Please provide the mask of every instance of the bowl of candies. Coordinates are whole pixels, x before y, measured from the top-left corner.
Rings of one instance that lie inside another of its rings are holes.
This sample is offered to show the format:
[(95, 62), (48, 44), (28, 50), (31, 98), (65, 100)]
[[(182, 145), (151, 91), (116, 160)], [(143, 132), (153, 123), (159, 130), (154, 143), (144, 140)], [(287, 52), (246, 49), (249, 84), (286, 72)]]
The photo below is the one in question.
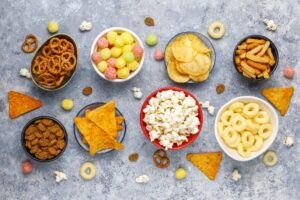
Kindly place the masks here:
[(103, 79), (113, 82), (124, 82), (131, 79), (137, 75), (141, 69), (143, 65), (144, 59), (144, 48), (143, 44), (138, 36), (133, 32), (125, 28), (119, 27), (112, 27), (101, 32), (95, 39), (92, 45), (90, 55), (91, 61), (93, 66), (95, 70)]

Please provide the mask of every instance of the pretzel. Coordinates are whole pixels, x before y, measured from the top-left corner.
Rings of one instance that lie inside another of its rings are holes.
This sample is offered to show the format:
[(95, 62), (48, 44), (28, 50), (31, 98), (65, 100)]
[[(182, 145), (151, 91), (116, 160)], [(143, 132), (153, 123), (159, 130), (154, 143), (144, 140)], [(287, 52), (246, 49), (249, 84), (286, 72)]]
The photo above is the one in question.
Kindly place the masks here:
[(37, 78), (37, 82), (42, 85), (46, 86), (51, 87), (55, 86), (55, 82), (56, 82), (55, 78), (52, 74), (48, 73), (44, 73), (42, 74)]
[(60, 40), (60, 39), (55, 37), (51, 39), (49, 43), (52, 53), (53, 52), (56, 54), (61, 54), (62, 52), (62, 50)]
[(60, 78), (56, 80), (55, 85), (57, 87), (59, 87), (63, 81), (65, 77), (66, 76), (61, 76)]
[(71, 42), (67, 41), (68, 43), (68, 45), (67, 52), (71, 52), (71, 53), (75, 54), (75, 50), (74, 46)]
[(29, 34), (25, 36), (25, 40), (22, 44), (22, 50), (26, 53), (30, 53), (36, 50), (38, 46), (38, 41), (36, 36), (32, 34)]
[(161, 149), (160, 149), (156, 151), (155, 151), (153, 155), (153, 161), (156, 166), (156, 167), (161, 168), (165, 168), (169, 167), (170, 163), (170, 159), (168, 158), (167, 153), (165, 150)]
[(48, 63), (48, 69), (51, 74), (55, 75), (60, 74), (61, 70), (60, 60), (59, 56), (58, 58), (54, 56), (52, 57), (51, 57)]
[(68, 50), (69, 44), (67, 40), (65, 39), (61, 39), (60, 42), (60, 47), (62, 48), (63, 52), (66, 52)]
[(70, 65), (71, 70), (75, 67), (76, 63), (76, 56), (70, 52), (65, 52), (61, 54), (61, 57), (62, 61), (68, 62)]
[(46, 57), (50, 57), (52, 53), (50, 45), (47, 45), (43, 47), (42, 50), (42, 55)]
[(48, 59), (43, 56), (39, 55), (40, 56), (36, 56), (34, 59), (34, 63), (39, 63), (43, 61), (48, 61)]
[(32, 67), (32, 71), (35, 75), (39, 75), (45, 72), (46, 72), (47, 68), (47, 61), (43, 60), (39, 62), (34, 62), (33, 66)]

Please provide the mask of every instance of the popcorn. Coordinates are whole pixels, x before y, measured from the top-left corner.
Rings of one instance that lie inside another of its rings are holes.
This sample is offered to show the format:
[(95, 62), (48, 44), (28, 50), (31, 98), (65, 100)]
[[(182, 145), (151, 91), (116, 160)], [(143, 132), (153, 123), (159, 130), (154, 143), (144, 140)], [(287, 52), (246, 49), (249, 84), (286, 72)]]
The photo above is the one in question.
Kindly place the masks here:
[(215, 108), (216, 107), (210, 106), (208, 107), (208, 111), (210, 115), (214, 115)]
[(264, 19), (263, 23), (264, 22), (266, 26), (266, 28), (267, 30), (272, 31), (276, 31), (276, 30), (278, 26), (273, 20)]
[(147, 175), (144, 174), (140, 176), (135, 179), (136, 183), (148, 183), (150, 179), (149, 178)]
[(288, 148), (289, 147), (293, 146), (294, 142), (294, 140), (292, 136), (285, 136), (284, 141), (283, 140), (284, 146), (285, 144)]
[(198, 116), (198, 107), (195, 100), (191, 97), (186, 95), (182, 92), (170, 90), (165, 91), (159, 92), (156, 96), (151, 98), (147, 106), (142, 110), (145, 114), (144, 121), (146, 124), (146, 130), (149, 132), (150, 140), (153, 141), (157, 139), (161, 145), (167, 149), (172, 148), (174, 144), (180, 145), (184, 142), (188, 141), (187, 137), (191, 134), (195, 134), (199, 131), (198, 127), (200, 123)]
[(91, 22), (83, 21), (80, 25), (79, 27), (80, 31), (90, 31), (92, 28), (92, 23)]
[(140, 88), (134, 87), (132, 89), (133, 94), (136, 99), (141, 99), (143, 95), (143, 94)]
[(26, 68), (21, 68), (20, 71), (20, 76), (26, 77), (26, 78), (30, 79), (31, 77), (31, 75), (28, 69)]
[(54, 171), (55, 179), (56, 182), (58, 183), (64, 180), (67, 180), (67, 177), (65, 173), (58, 171)]
[(232, 181), (233, 179), (236, 183), (241, 177), (241, 175), (237, 169), (234, 169), (232, 173)]

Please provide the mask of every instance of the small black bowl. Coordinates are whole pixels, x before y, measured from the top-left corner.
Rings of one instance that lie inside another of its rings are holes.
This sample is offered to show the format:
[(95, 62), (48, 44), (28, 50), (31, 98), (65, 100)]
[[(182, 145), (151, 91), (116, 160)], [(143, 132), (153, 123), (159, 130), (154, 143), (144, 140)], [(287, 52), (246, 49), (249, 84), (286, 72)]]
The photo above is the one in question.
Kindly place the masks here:
[(238, 48), (239, 45), (241, 44), (249, 38), (260, 39), (262, 39), (270, 41), (270, 45), (273, 55), (275, 59), (275, 63), (271, 68), (271, 72), (270, 70), (269, 76), (271, 77), (274, 72), (277, 68), (279, 60), (279, 54), (277, 48), (273, 42), (268, 38), (264, 36), (260, 35), (249, 35), (240, 40), (236, 46), (235, 47), (233, 53), (233, 62), (236, 70), (240, 75), (249, 80), (256, 81), (264, 80), (268, 80), (263, 77), (254, 79), (253, 78), (249, 78), (243, 75), (243, 73), (239, 72), (239, 71), (235, 62), (235, 53)]
[[(22, 146), (27, 155), (32, 159), (39, 162), (49, 162), (55, 160), (61, 156), (64, 152), (67, 146), (68, 142), (68, 136), (67, 132), (65, 128), (62, 124), (61, 122), (60, 122), (56, 119), (52, 117), (48, 116), (40, 116), (32, 119), (28, 122), (27, 123), (24, 127), (22, 131), (21, 138), (21, 140)], [(47, 159), (43, 160), (37, 158), (32, 154), (29, 152), (25, 145), (25, 132), (28, 127), (37, 120), (39, 120), (40, 119), (50, 119), (54, 121), (60, 126), (63, 131), (64, 135), (65, 145), (64, 147), (59, 154), (51, 159)]]

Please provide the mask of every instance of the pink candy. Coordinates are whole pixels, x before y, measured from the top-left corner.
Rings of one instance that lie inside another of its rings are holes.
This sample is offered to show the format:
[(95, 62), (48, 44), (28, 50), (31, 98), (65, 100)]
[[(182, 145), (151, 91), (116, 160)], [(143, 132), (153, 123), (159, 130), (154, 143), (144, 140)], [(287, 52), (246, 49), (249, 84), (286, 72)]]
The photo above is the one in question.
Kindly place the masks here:
[(158, 61), (162, 60), (164, 57), (164, 51), (157, 49), (156, 51), (155, 49), (154, 55), (154, 59)]
[(107, 62), (108, 62), (108, 66), (111, 67), (115, 67), (116, 59), (114, 58), (109, 58)]
[(140, 45), (137, 44), (133, 46), (133, 53), (136, 59), (137, 58), (141, 58), (143, 55), (144, 50), (143, 49)]
[(103, 37), (101, 37), (97, 42), (97, 46), (102, 49), (105, 48), (107, 48), (109, 44), (107, 39)]
[(108, 80), (112, 80), (116, 79), (117, 75), (117, 73), (116, 69), (112, 67), (109, 67), (105, 70), (104, 75)]
[(101, 54), (97, 52), (94, 52), (91, 57), (93, 62), (96, 64), (98, 64), (101, 60)]
[(291, 79), (292, 79), (295, 73), (295, 71), (292, 67), (286, 66), (283, 71), (283, 74), (286, 78)]

